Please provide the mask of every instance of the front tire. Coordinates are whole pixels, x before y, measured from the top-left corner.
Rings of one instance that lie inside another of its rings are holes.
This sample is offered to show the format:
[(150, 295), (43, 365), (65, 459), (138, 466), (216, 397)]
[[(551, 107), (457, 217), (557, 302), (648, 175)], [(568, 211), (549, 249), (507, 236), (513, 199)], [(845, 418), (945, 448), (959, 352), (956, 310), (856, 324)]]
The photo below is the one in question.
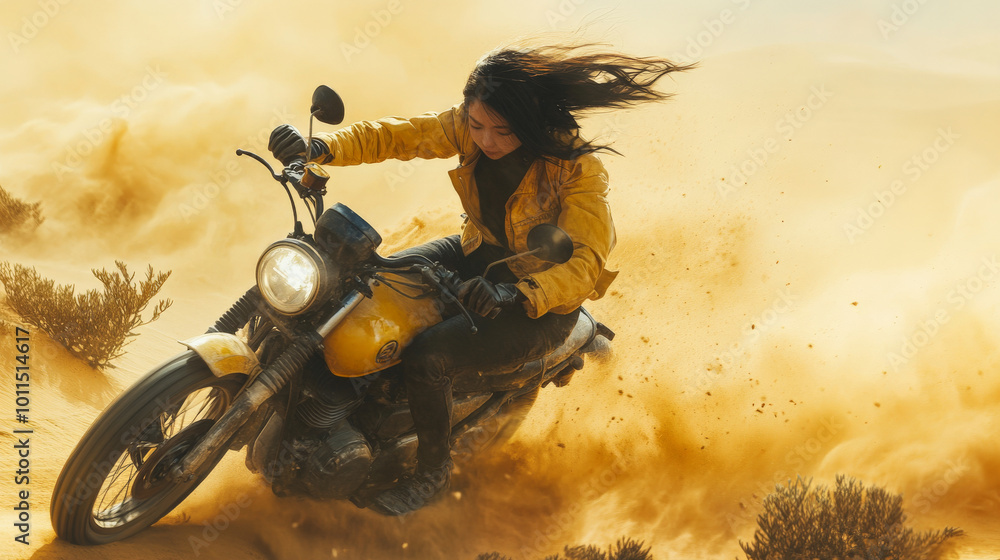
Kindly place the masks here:
[(109, 543), (129, 537), (153, 524), (176, 506), (205, 479), (228, 449), (222, 445), (216, 455), (194, 479), (187, 483), (172, 482), (167, 474), (201, 438), (230, 405), (246, 379), (246, 375), (236, 374), (220, 378), (213, 375), (206, 364), (192, 351), (187, 351), (158, 366), (112, 402), (88, 430), (69, 457), (54, 487), (50, 511), (52, 524), (59, 537), (76, 544), (92, 545)]

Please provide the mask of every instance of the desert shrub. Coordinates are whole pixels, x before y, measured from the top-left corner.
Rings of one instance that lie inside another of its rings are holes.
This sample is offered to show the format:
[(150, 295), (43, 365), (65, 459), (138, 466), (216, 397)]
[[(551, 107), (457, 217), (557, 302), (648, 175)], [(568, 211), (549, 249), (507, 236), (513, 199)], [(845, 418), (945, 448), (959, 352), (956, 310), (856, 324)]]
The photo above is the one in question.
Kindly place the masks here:
[[(546, 557), (546, 560), (652, 560), (649, 548), (643, 548), (642, 543), (629, 539), (621, 539), (613, 546), (609, 546), (606, 552), (593, 546), (564, 547), (563, 556), (558, 555)], [(477, 560), (510, 560), (506, 557), (495, 552), (491, 553), (478, 555)]]
[(904, 526), (906, 520), (902, 506), (902, 497), (875, 486), (865, 487), (854, 479), (842, 475), (837, 477), (835, 489), (830, 490), (822, 485), (814, 489), (800, 478), (786, 486), (778, 486), (775, 492), (766, 497), (763, 504), (764, 511), (758, 517), (758, 527), (751, 542), (739, 544), (750, 560), (811, 560), (815, 559), (868, 560), (932, 560), (942, 557), (946, 541), (963, 533), (960, 529), (950, 528), (932, 532), (918, 533)]
[(34, 268), (29, 268), (16, 264), (0, 263), (0, 280), (7, 293), (7, 303), (25, 322), (43, 330), (54, 340), (66, 347), (73, 355), (85, 361), (93, 368), (114, 368), (110, 362), (122, 355), (124, 346), (135, 336), (134, 330), (157, 319), (173, 303), (168, 299), (157, 302), (149, 321), (143, 321), (142, 314), (150, 301), (160, 289), (171, 273), (154, 273), (151, 265), (147, 268), (146, 280), (136, 283), (123, 262), (116, 261), (117, 270), (112, 272), (93, 269), (92, 273), (103, 285), (103, 291), (91, 290), (81, 294), (74, 294), (74, 285), (56, 285), (52, 280), (41, 277)]
[(0, 186), (0, 234), (9, 233), (21, 229), (33, 229), (42, 223), (43, 219), (41, 215), (40, 203), (26, 203), (16, 198)]

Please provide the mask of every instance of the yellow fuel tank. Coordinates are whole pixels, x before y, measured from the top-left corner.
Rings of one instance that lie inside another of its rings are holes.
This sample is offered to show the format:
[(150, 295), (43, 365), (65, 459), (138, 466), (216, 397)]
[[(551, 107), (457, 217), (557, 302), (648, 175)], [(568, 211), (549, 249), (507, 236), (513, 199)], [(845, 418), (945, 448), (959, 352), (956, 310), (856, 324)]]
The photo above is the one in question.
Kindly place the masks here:
[[(340, 377), (359, 377), (387, 368), (399, 362), (401, 352), (420, 332), (442, 320), (442, 305), (437, 298), (410, 299), (380, 283), (372, 286), (373, 297), (365, 300), (327, 336), (324, 342), (324, 355), (326, 363), (331, 372)], [(412, 288), (400, 288), (407, 293), (413, 293)]]

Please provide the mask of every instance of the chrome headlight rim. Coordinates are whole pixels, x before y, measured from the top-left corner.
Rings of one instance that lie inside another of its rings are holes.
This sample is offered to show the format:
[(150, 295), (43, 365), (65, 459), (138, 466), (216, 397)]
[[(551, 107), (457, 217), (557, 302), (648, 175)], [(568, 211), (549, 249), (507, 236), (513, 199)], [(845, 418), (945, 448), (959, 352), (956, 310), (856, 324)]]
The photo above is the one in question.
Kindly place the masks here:
[[(334, 275), (331, 265), (313, 245), (299, 239), (289, 238), (272, 243), (260, 256), (256, 269), (257, 286), (268, 305), (277, 312), (287, 316), (296, 316), (307, 312), (329, 297)], [(315, 275), (311, 289), (300, 298), (285, 301), (270, 288), (272, 277), (266, 276), (274, 273), (276, 269), (270, 264), (277, 250), (300, 258), (311, 265), (311, 273)]]

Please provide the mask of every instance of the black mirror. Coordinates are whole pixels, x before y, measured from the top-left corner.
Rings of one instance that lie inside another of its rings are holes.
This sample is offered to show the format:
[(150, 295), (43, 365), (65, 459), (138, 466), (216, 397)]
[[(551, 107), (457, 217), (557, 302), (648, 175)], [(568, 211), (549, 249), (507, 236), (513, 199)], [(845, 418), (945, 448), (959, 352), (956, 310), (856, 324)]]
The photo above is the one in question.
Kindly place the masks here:
[(344, 120), (345, 110), (344, 103), (338, 94), (331, 88), (324, 85), (320, 85), (315, 90), (312, 97), (312, 104), (310, 110), (311, 114), (324, 123), (334, 125), (340, 124)]
[(527, 235), (527, 246), (536, 257), (545, 261), (560, 264), (567, 262), (574, 253), (574, 245), (572, 240), (566, 232), (557, 226), (545, 222), (532, 228)]

